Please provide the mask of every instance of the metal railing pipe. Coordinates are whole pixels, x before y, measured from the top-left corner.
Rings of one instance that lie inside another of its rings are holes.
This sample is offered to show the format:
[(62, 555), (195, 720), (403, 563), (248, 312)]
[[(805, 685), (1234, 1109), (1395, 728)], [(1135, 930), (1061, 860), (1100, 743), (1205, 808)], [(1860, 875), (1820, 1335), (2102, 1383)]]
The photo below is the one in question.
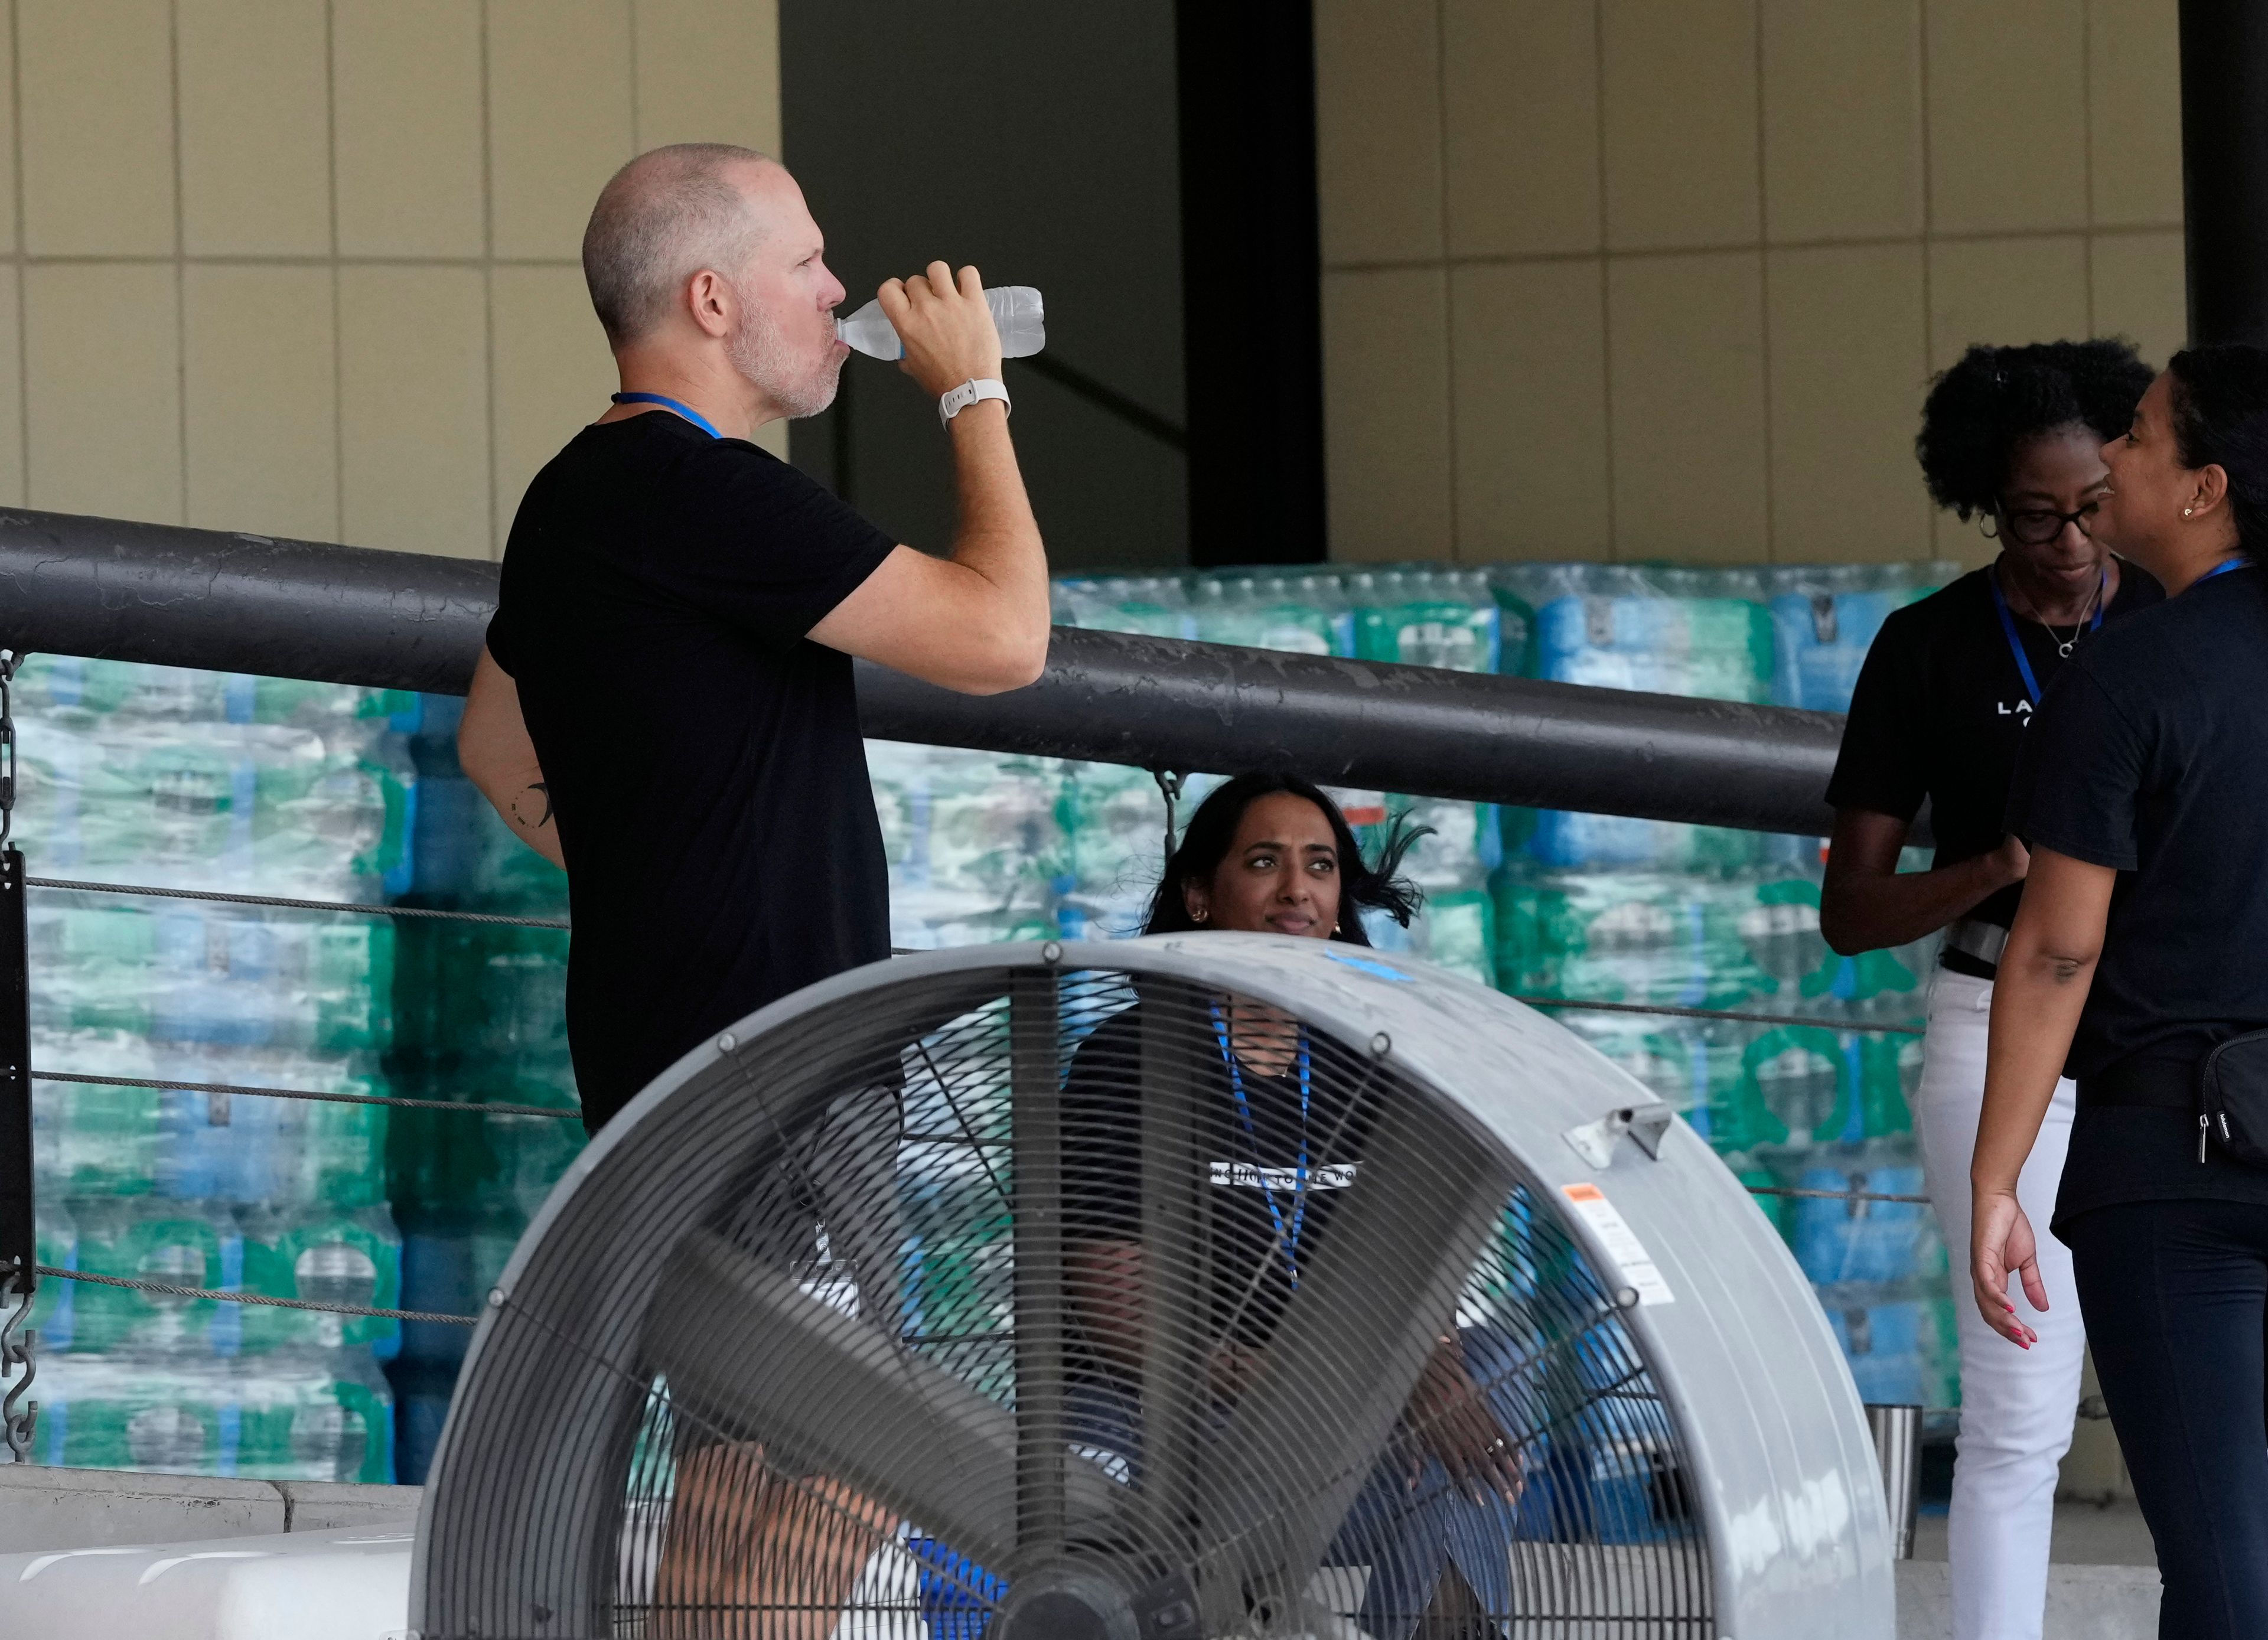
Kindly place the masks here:
[(464, 694), (496, 603), (497, 570), (493, 563), (349, 548), (214, 531), (0, 508), (0, 647), (372, 687)]
[[(1325, 783), (1427, 797), (1531, 805), (1814, 835), (1831, 829), (1823, 798), (1842, 720), (1828, 714), (1058, 628), (1042, 680), (1007, 695), (965, 697), (864, 663), (858, 673), (863, 727), (875, 738), (1193, 772), (1277, 767)], [(497, 599), (493, 563), (0, 508), (0, 647), (361, 685), (462, 694)]]

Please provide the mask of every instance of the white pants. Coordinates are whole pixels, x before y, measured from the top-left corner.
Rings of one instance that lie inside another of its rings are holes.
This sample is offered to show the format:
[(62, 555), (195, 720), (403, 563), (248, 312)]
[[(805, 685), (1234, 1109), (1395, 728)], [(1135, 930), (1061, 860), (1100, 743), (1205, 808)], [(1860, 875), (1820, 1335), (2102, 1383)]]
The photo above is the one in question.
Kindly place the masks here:
[(1980, 1119), (1992, 983), (1940, 968), (1930, 991), (1925, 1059), (1914, 1114), (1923, 1151), (1926, 1188), (1937, 1212), (1948, 1254), (1958, 1335), (1962, 1405), (1949, 1524), (1949, 1569), (1955, 1640), (2040, 1640), (2059, 1461), (2071, 1443), (2086, 1341), (2067, 1249), (2048, 1229), (2073, 1119), (2075, 1089), (2068, 1078), (2060, 1082), (2019, 1182), (2019, 1200), (2036, 1233), (2038, 1268), (2051, 1308), (2035, 1313), (2013, 1277), (2008, 1287), (2020, 1315), (2039, 1335), (2028, 1351), (1993, 1333), (1977, 1312), (1967, 1272), (1970, 1223), (1970, 1165)]

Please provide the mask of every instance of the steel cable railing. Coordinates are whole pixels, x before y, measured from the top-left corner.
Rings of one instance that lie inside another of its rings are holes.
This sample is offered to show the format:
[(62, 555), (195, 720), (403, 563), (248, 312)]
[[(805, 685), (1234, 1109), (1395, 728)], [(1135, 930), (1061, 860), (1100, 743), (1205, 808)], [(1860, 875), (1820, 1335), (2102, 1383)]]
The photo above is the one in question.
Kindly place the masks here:
[[(85, 1086), (134, 1087), (231, 1096), (284, 1099), (389, 1107), (555, 1119), (580, 1118), (580, 1108), (437, 1099), (34, 1069), (32, 1080)], [(37, 1278), (89, 1283), (182, 1301), (238, 1305), (374, 1320), (464, 1327), (478, 1325), (479, 1315), (382, 1306), (187, 1285), (36, 1263)], [(428, 908), (394, 907), (53, 879), (26, 878), (25, 886), (49, 891), (165, 897), (325, 913), (396, 916), (565, 930), (567, 922)], [(1667, 1004), (1521, 995), (1514, 999), (1542, 1009), (1677, 1018), (1777, 1026), (1814, 1026), (1867, 1034), (1919, 1035), (1919, 1027), (1905, 1025)], [(1751, 1196), (1847, 1202), (1854, 1215), (1871, 1204), (1928, 1205), (1926, 1195), (1867, 1191), (1855, 1188), (1836, 1190), (1746, 1184)], [(16, 1400), (30, 1389), (37, 1371), (26, 1339), (17, 1349), (23, 1374), (11, 1386)], [(1932, 1416), (1957, 1416), (1957, 1408), (1929, 1408)], [(20, 1443), (11, 1437), (10, 1445), (29, 1447), (27, 1428)]]
[[(23, 887), (60, 894), (160, 898), (320, 914), (569, 931), (569, 921), (439, 908), (363, 903), (83, 879), (24, 876)], [(557, 1120), (580, 1119), (580, 1107), (434, 1099), (32, 1068), (29, 1079), (57, 1085), (175, 1091), (218, 1096), (293, 1099), (337, 1104)], [(31, 1266), (40, 1278), (96, 1284), (161, 1298), (455, 1327), (475, 1326), (479, 1316), (276, 1295), (226, 1287), (204, 1287), (36, 1263)], [(1811, 1027), (1868, 1035), (1919, 1036), (1920, 1027), (1908, 1024), (1843, 1019), (1837, 1017), (1514, 993), (1515, 1001), (1553, 1012), (1587, 1012), (1678, 1019), (1777, 1027)], [(1749, 1184), (1743, 1187), (1754, 1196), (1846, 1202), (1855, 1216), (1869, 1204), (1926, 1205), (1924, 1195), (1868, 1191), (1855, 1187), (1829, 1189)], [(28, 1370), (12, 1386), (11, 1402), (30, 1385)], [(33, 1364), (25, 1348), (10, 1363), (29, 1369)]]
[(408, 919), (440, 919), (481, 924), (567, 930), (571, 925), (564, 920), (534, 918), (453, 909), (255, 895), (217, 891), (33, 877), (25, 879), (26, 887), (97, 894), (131, 895), (239, 904), (257, 907)]
[(1783, 1026), (1814, 1027), (1868, 1034), (1923, 1036), (1925, 1027), (1904, 1024), (1846, 1020), (1826, 1015), (1786, 1015), (1738, 1010), (1712, 1010), (1681, 1005), (1631, 1003), (1508, 993), (1515, 1001), (1541, 1009), (1623, 1013)]
[[(76, 894), (125, 895), (316, 913), (566, 931), (567, 921), (453, 909), (266, 895), (212, 890), (24, 875), (18, 879), (24, 888)], [(32, 1069), (29, 1081), (87, 1086), (131, 1087), (225, 1096), (280, 1099), (416, 1110), (471, 1112), (490, 1115), (580, 1120), (580, 1107), (550, 1107), (512, 1102), (435, 1099), (323, 1090)], [(31, 1262), (35, 1277), (105, 1286), (163, 1298), (238, 1305), (350, 1317), (458, 1327), (476, 1325), (477, 1315), (351, 1303), (171, 1283)], [(17, 1313), (11, 1313), (7, 1365), (23, 1372), (10, 1384), (8, 1444), (21, 1457), (29, 1445), (29, 1419), (16, 1405), (35, 1380), (36, 1364)]]
[(71, 1072), (52, 1072), (33, 1070), (33, 1081), (284, 1099), (400, 1108), (451, 1111), (475, 1111), (484, 1114), (523, 1115), (559, 1119), (580, 1119), (580, 1108), (497, 1102), (431, 1099), (268, 1086)]
[[(580, 1120), (580, 1108), (515, 1103), (438, 1099), (33, 1069), (33, 1081), (307, 1100), (398, 1108)], [(43, 890), (168, 898), (328, 913), (456, 921), (468, 923), (568, 930), (569, 922), (445, 908), (379, 905), (27, 876), (25, 886)], [(1709, 1009), (1674, 1004), (1514, 994), (1513, 999), (1540, 1009), (1675, 1018), (1778, 1026), (1815, 1027), (1869, 1034), (1921, 1035), (1921, 1027), (1904, 1024), (1842, 1020), (1830, 1016)], [(313, 1310), (347, 1315), (473, 1325), (478, 1317), (303, 1300), (225, 1290), (184, 1287), (40, 1265), (40, 1276), (94, 1283), (170, 1297)], [(1778, 1198), (1926, 1205), (1930, 1198), (1918, 1195), (1746, 1185), (1749, 1195)]]
[(466, 1326), (475, 1325), (479, 1318), (452, 1313), (377, 1307), (217, 1289), (207, 1289), (110, 1276), (40, 1264), (34, 1268), (40, 1276), (192, 1300), (215, 1301), (352, 1316)]

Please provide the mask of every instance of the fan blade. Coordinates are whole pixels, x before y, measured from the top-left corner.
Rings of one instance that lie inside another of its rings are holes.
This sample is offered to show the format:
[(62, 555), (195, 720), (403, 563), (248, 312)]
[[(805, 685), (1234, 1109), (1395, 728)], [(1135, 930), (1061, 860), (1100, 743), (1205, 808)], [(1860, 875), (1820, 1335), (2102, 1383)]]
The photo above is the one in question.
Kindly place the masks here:
[(1142, 1356), (1143, 1493), (1154, 1526), (1169, 1552), (1185, 1557), (1196, 1548), (1197, 1478), (1205, 1461), (1203, 1439), (1207, 1420), (1208, 1292), (1203, 1249), (1210, 1246), (1210, 1185), (1204, 1167), (1199, 1084), (1189, 1073), (1185, 1044), (1208, 1028), (1197, 999), (1162, 989), (1146, 999), (1140, 1011), (1139, 1059), (1142, 1256), (1139, 1268), (1146, 1313)]
[[(645, 1345), (647, 1365), (667, 1378), (672, 1401), (729, 1434), (777, 1449), (789, 1462), (845, 1482), (981, 1565), (1005, 1573), (1018, 1540), (1016, 1426), (1013, 1414), (959, 1380), (902, 1352), (889, 1333), (802, 1291), (791, 1274), (703, 1231), (688, 1238), (673, 1258), (649, 1313)], [(1068, 1528), (1106, 1535), (1126, 1504), (1123, 1488), (1094, 1463), (1067, 1454), (1063, 1471)]]
[(1056, 973), (1051, 968), (1017, 974), (1010, 1004), (1011, 1033), (1015, 1345), (1017, 1542), (1027, 1555), (1061, 1552), (1068, 1528), (1067, 1470), (1071, 1461), (1066, 1441), (1063, 1217), (1064, 1169), (1058, 1055), (1059, 1001)]
[(1438, 1104), (1403, 1089), (1389, 1097), (1362, 1158), (1359, 1182), (1346, 1193), (1268, 1343), (1262, 1373), (1235, 1408), (1199, 1478), (1199, 1517), (1209, 1549), (1199, 1576), (1213, 1633), (1245, 1622), (1248, 1602), (1286, 1614), (1302, 1599), (1332, 1537), (1377, 1462), (1440, 1335), (1453, 1329), (1457, 1298), (1514, 1182), (1506, 1160)]
[(911, 1044), (961, 1019), (980, 1012), (1006, 996), (1009, 987), (998, 971), (979, 971), (968, 974), (936, 976), (921, 986), (906, 988), (904, 994), (865, 999), (862, 1021), (876, 1039), (887, 1036)]

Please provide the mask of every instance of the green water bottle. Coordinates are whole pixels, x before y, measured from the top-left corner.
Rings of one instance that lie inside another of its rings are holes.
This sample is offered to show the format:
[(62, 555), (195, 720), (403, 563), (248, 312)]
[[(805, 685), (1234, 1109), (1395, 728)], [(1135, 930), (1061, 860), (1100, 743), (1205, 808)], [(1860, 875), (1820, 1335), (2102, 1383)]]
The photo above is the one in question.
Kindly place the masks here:
[(1346, 582), (1346, 594), (1352, 608), (1356, 653), (1360, 658), (1469, 672), (1495, 673), (1498, 666), (1500, 624), (1497, 602), (1484, 572), (1443, 568), (1411, 567), (1355, 574)]
[(158, 1357), (122, 1352), (99, 1357), (66, 1356), (43, 1362), (38, 1386), (42, 1404), (38, 1458), (48, 1464), (63, 1467), (224, 1476), (238, 1473), (235, 1403), (225, 1364), (215, 1360)]
[(392, 1393), (367, 1350), (351, 1348), (298, 1348), (242, 1358), (231, 1379), (241, 1420), (236, 1473), (250, 1479), (382, 1484), (394, 1480)]
[[(240, 1217), (244, 1239), (243, 1276), (246, 1290), (268, 1296), (364, 1307), (400, 1308), (401, 1241), (387, 1207), (377, 1205), (346, 1210), (313, 1206), (299, 1209), (265, 1206), (246, 1210)], [(389, 1354), (399, 1344), (400, 1323), (394, 1320), (260, 1305), (243, 1306), (243, 1348), (247, 1354), (291, 1348), (354, 1348)]]
[[(185, 1287), (217, 1290), (223, 1283), (223, 1220), (205, 1204), (142, 1196), (77, 1198), (68, 1204), (77, 1232), (78, 1269), (89, 1273)], [(87, 1283), (75, 1294), (74, 1349), (105, 1354), (127, 1348), (167, 1354), (202, 1354), (217, 1305), (212, 1300), (181, 1298)]]
[(1784, 1129), (1786, 1142), (1800, 1144), (1835, 1141), (1844, 1130), (1855, 1090), (1849, 1086), (1841, 1040), (1836, 1033), (1822, 1026), (1778, 1026), (1763, 1032), (1742, 1050), (1742, 1069), (1760, 1103)]
[(1491, 896), (1483, 889), (1459, 889), (1431, 894), (1415, 923), (1413, 949), (1433, 965), (1491, 987), (1496, 982), (1494, 910)]

